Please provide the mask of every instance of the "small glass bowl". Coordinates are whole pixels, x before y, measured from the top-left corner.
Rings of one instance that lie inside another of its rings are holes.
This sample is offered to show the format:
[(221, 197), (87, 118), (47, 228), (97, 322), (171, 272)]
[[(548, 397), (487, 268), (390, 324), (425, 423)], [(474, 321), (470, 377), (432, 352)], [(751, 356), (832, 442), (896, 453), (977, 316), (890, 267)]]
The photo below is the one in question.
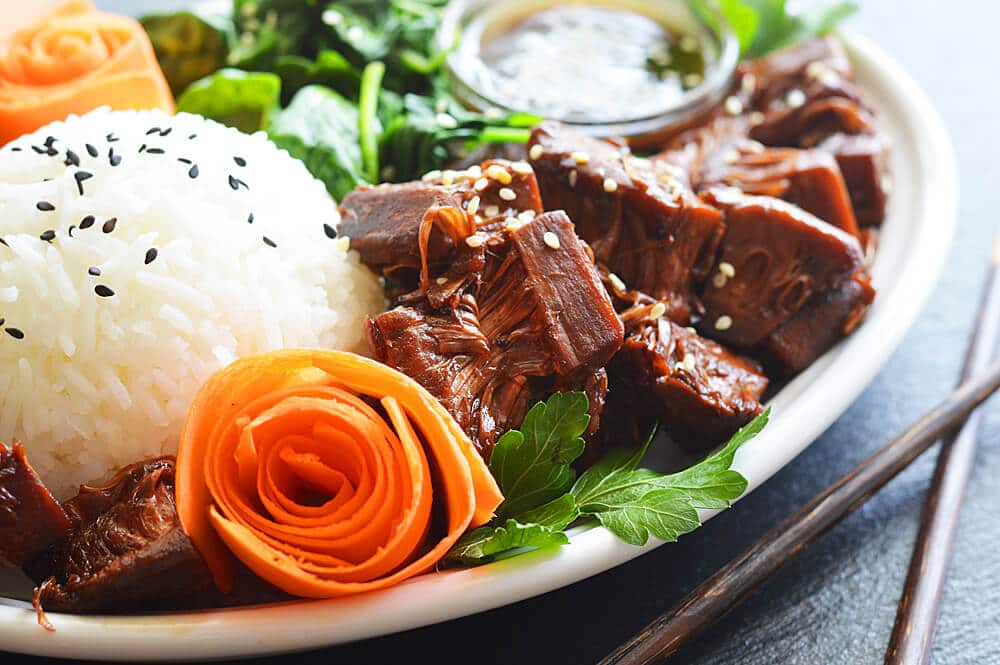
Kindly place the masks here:
[(683, 92), (672, 101), (640, 115), (624, 107), (609, 121), (606, 111), (603, 119), (561, 119), (566, 123), (590, 135), (625, 137), (636, 149), (656, 145), (721, 101), (729, 89), (739, 60), (739, 46), (737, 38), (724, 19), (715, 9), (709, 9), (707, 17), (694, 12), (687, 0), (452, 0), (446, 8), (438, 38), (441, 49), (455, 47), (447, 57), (445, 67), (452, 83), (452, 91), (463, 104), (480, 111), (495, 109), (510, 112), (539, 113), (534, 108), (515, 108), (485, 92), (489, 68), (482, 58), (482, 49), (489, 39), (517, 23), (512, 17), (525, 18), (537, 12), (564, 5), (626, 10), (651, 18), (679, 33), (697, 36), (707, 53), (705, 72), (701, 83)]

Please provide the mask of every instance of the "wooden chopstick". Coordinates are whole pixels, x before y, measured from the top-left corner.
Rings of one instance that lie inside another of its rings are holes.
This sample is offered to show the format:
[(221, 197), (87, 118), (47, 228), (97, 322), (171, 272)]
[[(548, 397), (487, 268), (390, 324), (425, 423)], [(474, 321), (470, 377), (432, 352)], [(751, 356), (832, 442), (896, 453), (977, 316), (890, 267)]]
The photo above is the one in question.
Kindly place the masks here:
[[(928, 495), (895, 623), (884, 661), (886, 665), (928, 665), (936, 629), (948, 566), (950, 561), (961, 507), (974, 464), (981, 413), (972, 414), (958, 433), (945, 441), (940, 453)], [(983, 294), (974, 335), (967, 353), (961, 376), (963, 382), (983, 371), (995, 356), (1000, 332), (1000, 233), (994, 247), (986, 288)]]
[(858, 507), (929, 448), (933, 443), (956, 428), (970, 412), (1000, 387), (1000, 361), (972, 380), (962, 385), (936, 407), (797, 512), (769, 531), (753, 545), (697, 588), (676, 608), (658, 617), (640, 632), (601, 661), (598, 665), (634, 665), (664, 662), (703, 629), (714, 622), (746, 598), (784, 564)]

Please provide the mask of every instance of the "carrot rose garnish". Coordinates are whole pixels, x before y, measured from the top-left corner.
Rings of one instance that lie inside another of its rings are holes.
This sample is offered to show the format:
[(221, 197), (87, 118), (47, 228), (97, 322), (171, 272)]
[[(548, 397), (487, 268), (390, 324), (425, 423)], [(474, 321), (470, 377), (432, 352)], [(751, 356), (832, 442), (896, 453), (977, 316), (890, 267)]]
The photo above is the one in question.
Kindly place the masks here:
[(0, 145), (49, 123), (105, 106), (118, 110), (159, 108), (169, 112), (174, 112), (174, 102), (147, 35), (139, 23), (126, 17), (100, 12), (87, 0), (69, 0), (33, 26), (19, 30), (0, 42)]
[(208, 564), (221, 590), (231, 587), (231, 560), (226, 548), (262, 578), (290, 594), (314, 598), (331, 597), (386, 587), (432, 569), (469, 527), (486, 523), (502, 500), (499, 488), (469, 439), (443, 407), (416, 381), (380, 363), (347, 352), (284, 350), (242, 359), (212, 376), (194, 398), (182, 435), (177, 458), (176, 502), (183, 527)]

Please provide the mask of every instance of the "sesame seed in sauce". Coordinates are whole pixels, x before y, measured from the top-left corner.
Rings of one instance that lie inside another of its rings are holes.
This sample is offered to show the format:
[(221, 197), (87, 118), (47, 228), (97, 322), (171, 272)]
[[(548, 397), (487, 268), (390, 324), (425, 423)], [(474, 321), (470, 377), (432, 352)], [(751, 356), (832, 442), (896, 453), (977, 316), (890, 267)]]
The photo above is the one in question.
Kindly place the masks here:
[(148, 265), (156, 259), (158, 255), (158, 250), (155, 248), (150, 248), (146, 253), (144, 260), (144, 264)]
[(728, 277), (720, 272), (715, 274), (712, 278), (712, 284), (717, 288), (724, 288), (728, 281)]
[(469, 167), (466, 172), (469, 178), (474, 180), (479, 178), (483, 176), (482, 168), (478, 165), (474, 165)]
[(737, 116), (743, 112), (744, 106), (741, 100), (734, 96), (729, 96), (725, 101), (724, 105), (726, 112), (730, 115)]
[(234, 190), (238, 190), (240, 185), (249, 190), (249, 188), (247, 184), (241, 180), (229, 174), (228, 179), (230, 187)]
[(590, 158), (589, 154), (585, 152), (579, 151), (575, 151), (570, 154), (572, 160), (579, 164), (584, 164), (589, 162)]
[(748, 73), (743, 76), (741, 83), (741, 87), (743, 91), (747, 93), (751, 93), (755, 91), (757, 83), (757, 78), (753, 73)]
[(36, 207), (39, 211), (46, 212), (51, 212), (56, 210), (55, 206), (51, 203), (47, 201), (40, 201), (36, 203)]
[(499, 206), (495, 205), (488, 205), (483, 210), (483, 214), (488, 218), (492, 218), (498, 216), (500, 212)]
[(422, 178), (423, 181), (428, 182), (433, 181), (439, 179), (442, 175), (442, 170), (433, 170), (424, 174)]
[(613, 193), (617, 191), (618, 187), (618, 183), (611, 178), (605, 178), (603, 182), (603, 188), (605, 192), (609, 193)]
[(233, 159), (237, 166), (241, 167), (245, 167), (247, 163), (245, 159), (241, 157), (237, 156), (234, 156)]
[(5, 332), (12, 337), (19, 340), (24, 338), (24, 332), (17, 328), (9, 327), (5, 328)]
[(55, 231), (50, 229), (43, 232), (39, 237), (42, 241), (51, 242), (55, 237)]
[(188, 176), (192, 179), (198, 178), (199, 174), (199, 169), (197, 163), (191, 166), (188, 172)]
[(447, 283), (448, 279), (447, 278), (442, 276), (443, 277), (440, 277), (436, 278), (435, 282), (439, 285), (443, 285)]
[(724, 261), (719, 264), (718, 268), (719, 272), (729, 278), (735, 277), (735, 269), (733, 265), (729, 262)]
[(86, 150), (91, 157), (97, 157), (99, 153), (96, 147), (88, 143), (85, 146)]
[(534, 173), (533, 169), (529, 163), (521, 161), (518, 161), (511, 163), (510, 168), (516, 173), (523, 175), (530, 175)]
[(716, 330), (723, 331), (730, 329), (733, 323), (733, 321), (731, 317), (727, 315), (722, 315), (716, 319), (714, 326)]
[(102, 227), (102, 231), (107, 234), (112, 233), (115, 229), (118, 220), (115, 216), (105, 221)]
[(550, 248), (556, 250), (560, 249), (560, 242), (558, 237), (554, 232), (548, 231), (543, 234), (543, 240), (546, 245)]
[(85, 194), (84, 193), (83, 182), (93, 177), (93, 174), (83, 171), (79, 171), (74, 174), (74, 178), (78, 187), (78, 191), (81, 196)]
[(499, 165), (495, 164), (490, 166), (486, 169), (485, 174), (488, 177), (498, 181), (502, 184), (510, 184), (512, 181), (512, 176), (507, 170)]
[(98, 267), (95, 266), (93, 267), (88, 268), (88, 274), (92, 276), (100, 276), (102, 272)]
[(764, 122), (765, 116), (762, 112), (758, 111), (753, 111), (749, 116), (750, 123), (754, 125), (758, 125)]
[(695, 359), (694, 355), (690, 353), (686, 353), (681, 363), (682, 368), (688, 372), (692, 374), (695, 370)]
[(511, 189), (506, 187), (502, 187), (498, 193), (500, 198), (505, 201), (514, 201), (517, 197), (516, 193)]
[(473, 196), (469, 201), (467, 205), (466, 209), (469, 214), (475, 214), (478, 212), (481, 200), (479, 196)]
[(444, 171), (441, 177), (441, 184), (446, 187), (454, 184), (455, 179), (455, 175), (454, 171)]
[(323, 227), (325, 235), (330, 239), (337, 239), (337, 230), (331, 225), (327, 223), (323, 223)]
[(266, 236), (263, 236), (262, 239), (265, 244), (273, 248), (277, 248), (277, 244), (272, 240)]
[(525, 210), (518, 214), (517, 217), (522, 223), (529, 223), (535, 218), (536, 214), (534, 210)]
[(535, 144), (530, 148), (529, 153), (529, 157), (533, 160), (537, 160), (543, 156), (544, 152), (544, 148), (539, 144)]
[(94, 289), (96, 294), (101, 297), (111, 297), (115, 295), (114, 291), (109, 287), (102, 284), (97, 284)]
[(95, 216), (89, 215), (82, 219), (79, 225), (79, 229), (86, 229), (91, 227), (95, 222)]
[(662, 317), (666, 312), (666, 305), (661, 302), (657, 302), (650, 311), (650, 318), (654, 319), (658, 319)]
[(728, 149), (723, 155), (723, 161), (727, 164), (734, 164), (739, 161), (740, 157), (740, 153), (735, 149)]
[(485, 178), (479, 178), (473, 185), (473, 189), (477, 191), (482, 191), (486, 189), (489, 185), (489, 181)]
[(609, 273), (608, 278), (611, 283), (613, 287), (616, 291), (625, 292), (627, 289), (627, 287), (623, 280), (617, 275), (614, 273)]
[(467, 245), (471, 248), (479, 248), (484, 244), (485, 240), (483, 235), (477, 233), (466, 237), (465, 241)]
[(789, 107), (794, 109), (803, 106), (807, 100), (805, 93), (800, 89), (796, 88), (789, 91), (786, 96), (786, 100), (785, 100)]

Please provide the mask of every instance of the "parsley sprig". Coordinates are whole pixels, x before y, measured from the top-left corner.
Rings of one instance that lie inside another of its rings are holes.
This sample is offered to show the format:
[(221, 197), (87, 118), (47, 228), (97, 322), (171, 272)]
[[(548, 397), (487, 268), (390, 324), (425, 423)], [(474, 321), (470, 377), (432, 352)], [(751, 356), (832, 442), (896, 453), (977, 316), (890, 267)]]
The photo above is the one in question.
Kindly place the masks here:
[(696, 465), (674, 474), (662, 474), (638, 467), (648, 450), (653, 433), (638, 447), (613, 450), (577, 478), (571, 464), (584, 452), (583, 434), (589, 421), (587, 397), (581, 392), (556, 393), (545, 402), (537, 403), (527, 414), (520, 430), (509, 430), (497, 443), (489, 466), (506, 498), (493, 521), (464, 535), (449, 553), (445, 562), (473, 566), (529, 550), (569, 543), (565, 528), (581, 519), (593, 519), (627, 543), (639, 546), (647, 543), (651, 536), (670, 543), (701, 525), (698, 509), (725, 509), (746, 490), (747, 480), (731, 468), (737, 450), (766, 427), (769, 410), (738, 431), (723, 448)]

